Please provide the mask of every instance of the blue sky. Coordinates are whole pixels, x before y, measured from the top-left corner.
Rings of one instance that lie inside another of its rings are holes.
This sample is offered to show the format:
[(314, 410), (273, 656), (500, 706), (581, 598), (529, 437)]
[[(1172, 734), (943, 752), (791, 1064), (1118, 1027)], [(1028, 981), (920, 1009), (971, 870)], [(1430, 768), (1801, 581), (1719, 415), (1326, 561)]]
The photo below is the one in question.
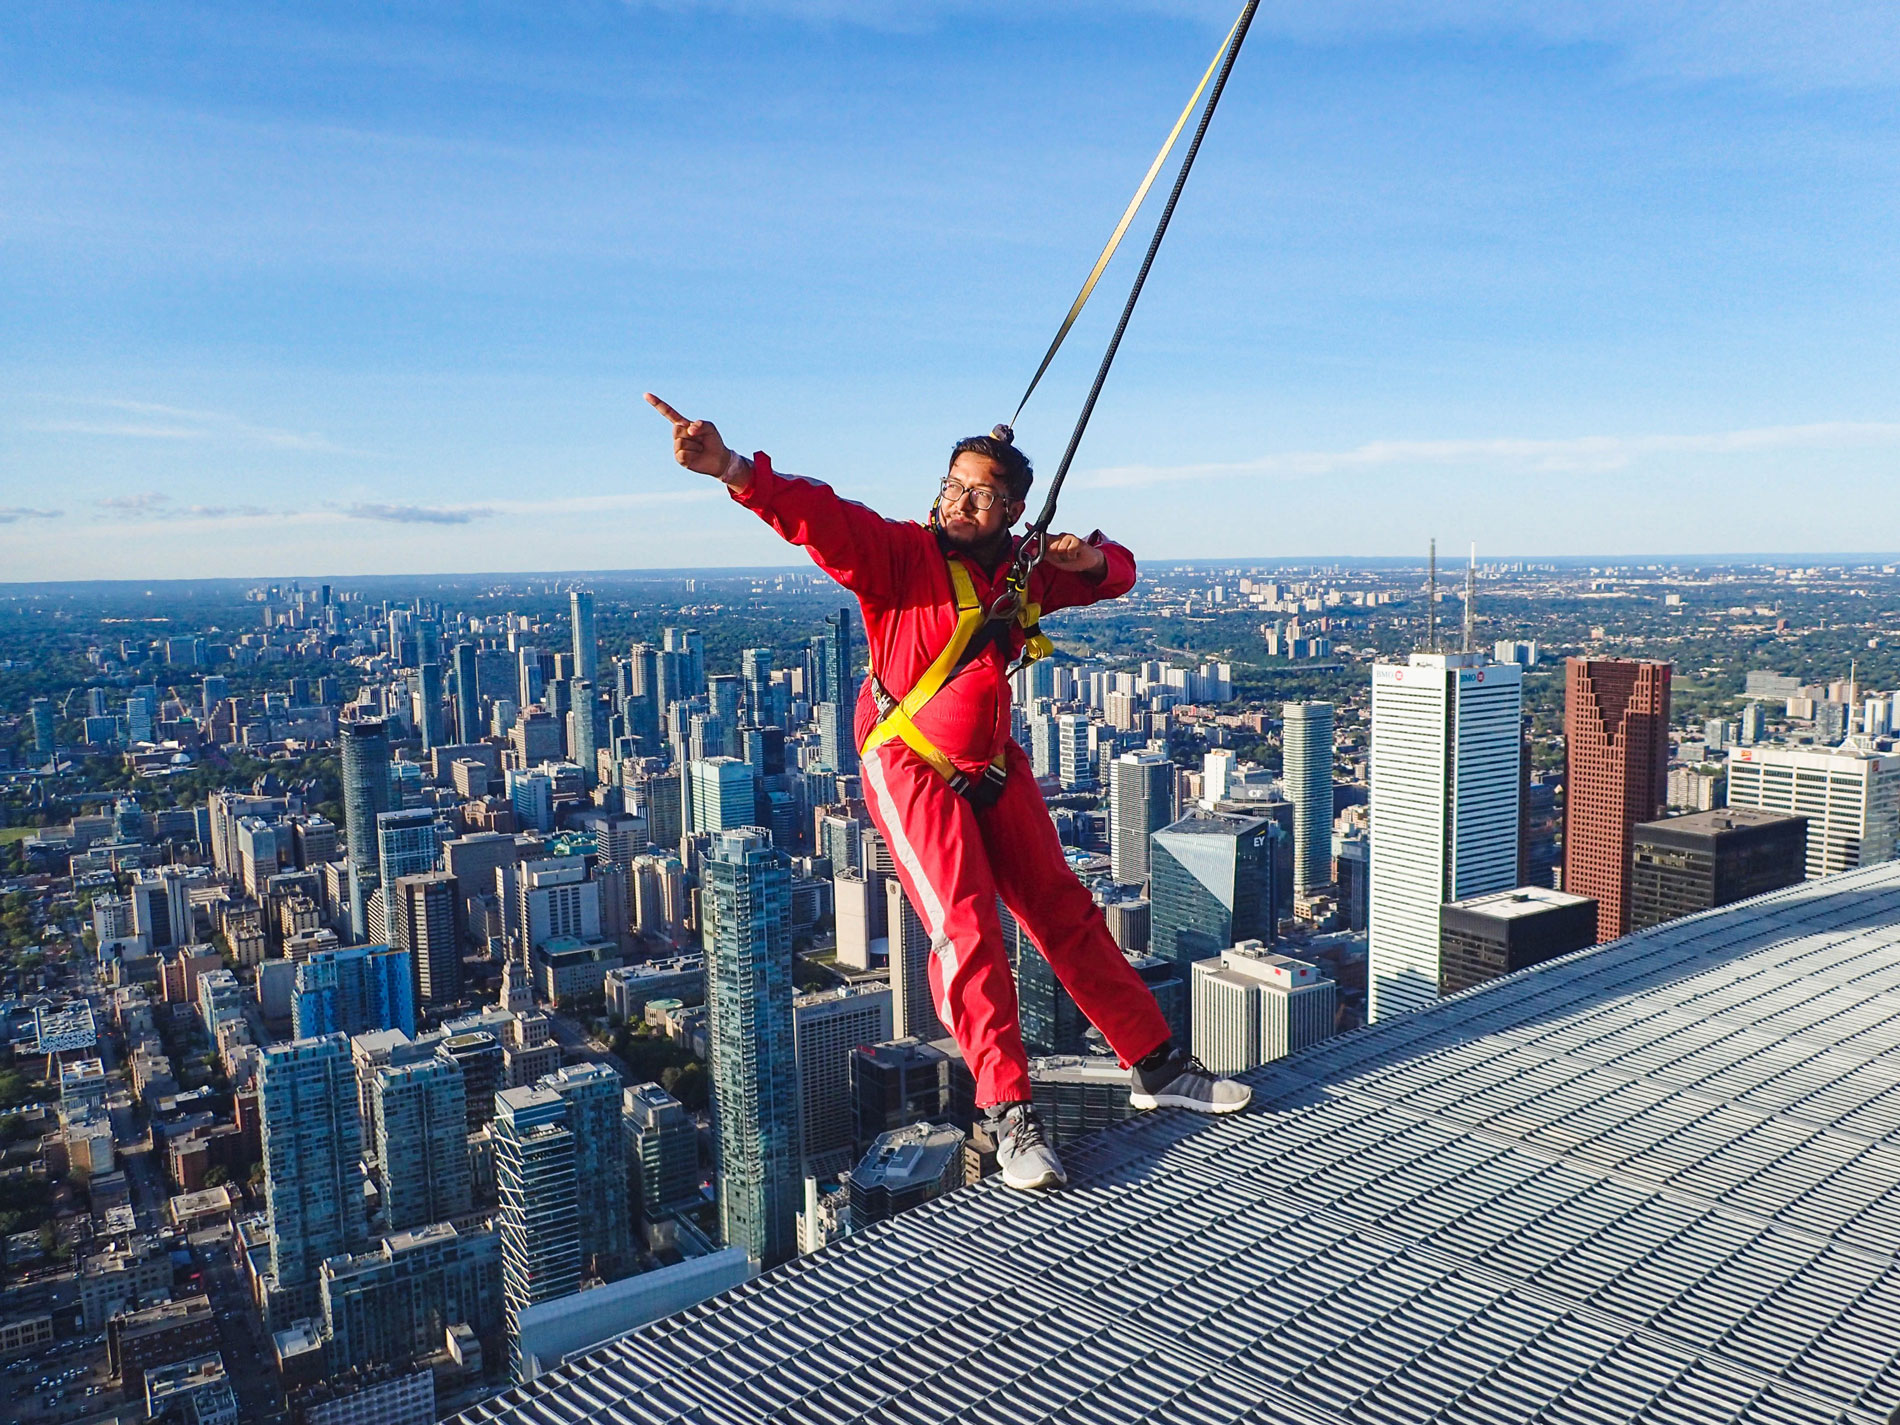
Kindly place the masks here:
[[(764, 528), (673, 465), (644, 388), (889, 512), (921, 512), (952, 440), (1004, 418), (1146, 161), (1233, 17), (1226, 2), (705, 3), (125, 6), (14, 0), (0, 31), (0, 579), (666, 567), (784, 562)], [(1149, 558), (1397, 554), (1439, 541), (1495, 554), (1900, 550), (1899, 8), (1870, 4), (1338, 0), (1264, 5), (1064, 496), (1065, 526), (1108, 528)], [(1020, 442), (1051, 472), (1147, 232), (1144, 219), (1019, 427)]]

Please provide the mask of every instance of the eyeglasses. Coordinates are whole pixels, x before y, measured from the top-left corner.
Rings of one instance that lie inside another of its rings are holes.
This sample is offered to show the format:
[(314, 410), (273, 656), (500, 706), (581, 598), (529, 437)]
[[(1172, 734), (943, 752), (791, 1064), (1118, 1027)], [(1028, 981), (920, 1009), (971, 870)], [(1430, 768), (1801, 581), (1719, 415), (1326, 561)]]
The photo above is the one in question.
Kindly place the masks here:
[(967, 496), (969, 503), (979, 512), (989, 510), (998, 498), (999, 492), (992, 488), (983, 486), (969, 487), (954, 479), (946, 477), (940, 488), (940, 497), (945, 504), (952, 504)]

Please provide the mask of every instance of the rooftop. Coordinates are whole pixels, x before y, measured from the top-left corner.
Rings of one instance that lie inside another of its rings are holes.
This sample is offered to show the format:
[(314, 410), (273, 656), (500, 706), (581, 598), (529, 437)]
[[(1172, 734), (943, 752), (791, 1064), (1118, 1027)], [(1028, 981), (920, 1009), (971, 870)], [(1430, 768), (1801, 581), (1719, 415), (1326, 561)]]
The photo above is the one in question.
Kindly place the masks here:
[(956, 1192), (614, 1342), (473, 1410), (463, 1421), (724, 1422), (1051, 1420), (1114, 1422), (1723, 1421), (1880, 1425), (1900, 1401), (1900, 863), (1892, 863), (1805, 884), (1660, 927), (1320, 1044), (1249, 1074), (1258, 1106), (1230, 1119), (1144, 1114), (1065, 1150), (1071, 1188), (1049, 1196), (1014, 1194), (993, 1180)]
[(1703, 835), (1762, 826), (1805, 821), (1806, 817), (1796, 814), (1750, 807), (1728, 807), (1665, 818), (1638, 824), (1634, 831), (1639, 835), (1660, 830), (1676, 833)]
[(1556, 908), (1571, 907), (1586, 903), (1590, 898), (1558, 890), (1540, 887), (1522, 887), (1516, 889), (1485, 894), (1450, 903), (1464, 911), (1477, 913), (1496, 918), (1509, 919), (1536, 914)]
[(938, 1181), (951, 1157), (960, 1159), (965, 1135), (960, 1128), (928, 1123), (918, 1123), (880, 1135), (853, 1170), (853, 1179), (866, 1189), (882, 1186), (893, 1192), (901, 1192), (919, 1184)]

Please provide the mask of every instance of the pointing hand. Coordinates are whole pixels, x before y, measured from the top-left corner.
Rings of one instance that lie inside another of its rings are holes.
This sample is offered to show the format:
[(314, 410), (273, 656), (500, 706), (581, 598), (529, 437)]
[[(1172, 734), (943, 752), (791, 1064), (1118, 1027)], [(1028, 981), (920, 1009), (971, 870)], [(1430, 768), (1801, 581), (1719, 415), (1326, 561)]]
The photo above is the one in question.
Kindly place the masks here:
[(656, 395), (647, 392), (645, 399), (673, 426), (674, 455), (679, 464), (692, 471), (717, 478), (723, 478), (727, 470), (730, 453), (715, 426), (710, 421), (690, 420)]

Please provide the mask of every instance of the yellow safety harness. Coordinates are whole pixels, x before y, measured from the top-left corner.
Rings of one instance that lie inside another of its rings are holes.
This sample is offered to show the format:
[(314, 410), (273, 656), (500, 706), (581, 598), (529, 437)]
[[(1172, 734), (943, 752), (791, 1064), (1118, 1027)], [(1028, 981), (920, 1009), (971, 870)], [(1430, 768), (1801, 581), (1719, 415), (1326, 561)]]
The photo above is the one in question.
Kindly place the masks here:
[(1016, 666), (1053, 654), (1053, 643), (1039, 628), (1040, 605), (1020, 602), (1010, 620), (993, 620), (979, 598), (967, 567), (956, 557), (947, 557), (946, 563), (955, 594), (958, 618), (949, 642), (901, 700), (891, 693), (874, 672), (870, 679), (870, 688), (880, 716), (859, 750), (864, 755), (893, 738), (901, 740), (944, 777), (957, 792), (980, 805), (990, 805), (1002, 789), (1006, 761), (1001, 751), (979, 779), (971, 779), (930, 741), (913, 719), (981, 648), (976, 642), (988, 626), (1000, 625), (990, 637), (1000, 636), (1012, 621), (1025, 630), (1026, 644)]

